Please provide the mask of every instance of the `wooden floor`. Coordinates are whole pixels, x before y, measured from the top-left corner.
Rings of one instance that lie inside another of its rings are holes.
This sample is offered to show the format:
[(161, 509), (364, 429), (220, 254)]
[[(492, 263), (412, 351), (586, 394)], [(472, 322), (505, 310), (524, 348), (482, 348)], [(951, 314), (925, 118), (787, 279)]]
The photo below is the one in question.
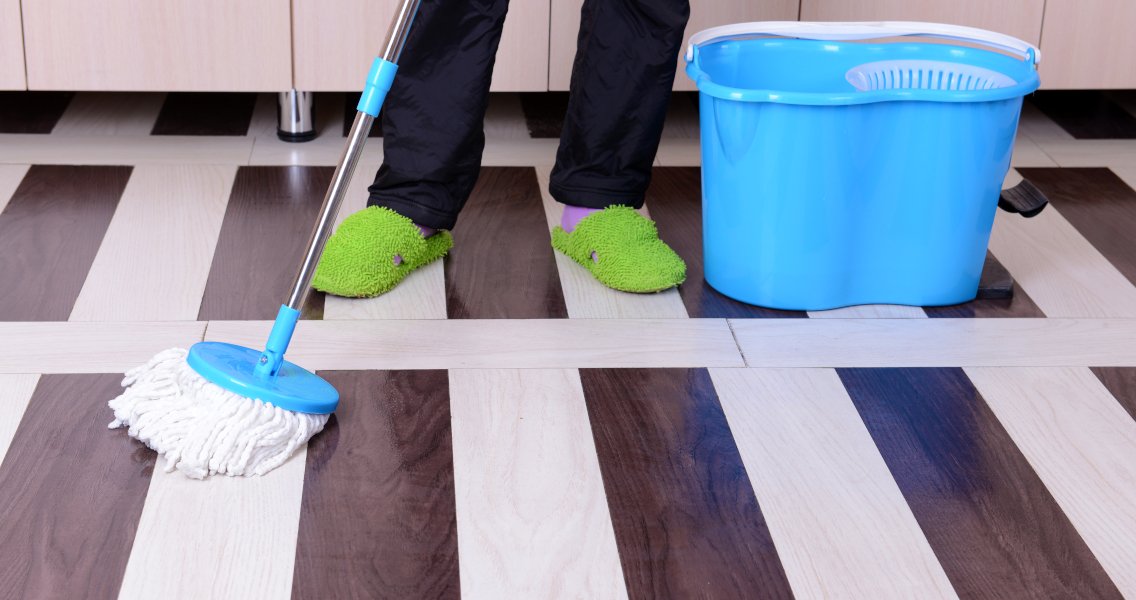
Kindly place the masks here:
[[(1026, 104), (1007, 186), (1026, 176), (1048, 194), (1053, 204), (1034, 220), (999, 213), (990, 244), (987, 279), (1014, 278), (1016, 294), (952, 307), (869, 306), (807, 313), (756, 308), (722, 297), (703, 281), (697, 107), (689, 94), (673, 100), (645, 209), (689, 266), (682, 288), (647, 297), (608, 291), (548, 244), (560, 212), (547, 190), (565, 99), (562, 95), (494, 95), (486, 122), (485, 169), (455, 231), (455, 250), (380, 299), (356, 300), (311, 295), (289, 357), (329, 379), (343, 395), (339, 411), (304, 451), (265, 478), (192, 480), (162, 471), (151, 451), (106, 426), (122, 373), (164, 348), (207, 339), (259, 345), (285, 292), (344, 140), (350, 96), (318, 94), (316, 141), (290, 145), (274, 139), (275, 98), (267, 94), (0, 93), (0, 540), (0, 598), (864, 598), (1136, 598), (1136, 113), (1136, 92), (1041, 94)], [(366, 150), (345, 211), (359, 210), (383, 150), (379, 133)]]

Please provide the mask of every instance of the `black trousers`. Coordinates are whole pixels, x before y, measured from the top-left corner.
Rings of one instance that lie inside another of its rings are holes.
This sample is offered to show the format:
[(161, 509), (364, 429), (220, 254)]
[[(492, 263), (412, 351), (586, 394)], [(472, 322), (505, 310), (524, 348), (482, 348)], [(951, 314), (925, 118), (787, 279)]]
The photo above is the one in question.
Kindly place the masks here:
[[(400, 63), (399, 71), (383, 111), (384, 161), (370, 189), (369, 204), (389, 207), (421, 225), (441, 229), (452, 228), (477, 179), (485, 142), (483, 128), (493, 67), (509, 0), (423, 0)], [(617, 205), (642, 206), (657, 149), (675, 75), (676, 63), (689, 13), (688, 0), (585, 0), (571, 82), (570, 100), (550, 185), (552, 197), (563, 203), (595, 208)]]

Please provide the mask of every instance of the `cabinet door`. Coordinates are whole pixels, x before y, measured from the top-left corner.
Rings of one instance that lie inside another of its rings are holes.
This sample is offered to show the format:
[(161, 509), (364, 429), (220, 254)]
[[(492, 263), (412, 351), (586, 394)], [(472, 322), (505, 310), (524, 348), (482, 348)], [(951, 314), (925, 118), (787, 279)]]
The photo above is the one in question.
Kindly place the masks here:
[(30, 89), (88, 90), (255, 91), (285, 90), (291, 87), (291, 41), (289, 0), (104, 0), (95, 2), (80, 0), (24, 0), (23, 11), (28, 80)]
[[(686, 38), (699, 31), (715, 26), (741, 22), (797, 20), (800, 0), (691, 0), (691, 17), (686, 30)], [(583, 0), (552, 0), (552, 19), (550, 51), (549, 90), (568, 91), (575, 53)], [(675, 81), (675, 90), (692, 90), (696, 88), (683, 71), (683, 63), (680, 56)]]
[(21, 24), (20, 5), (20, 0), (0, 0), (0, 89), (25, 89), (24, 62), (24, 55)]
[(972, 26), (1007, 34), (1035, 44), (1039, 42), (1045, 0), (1017, 0), (1011, 1), (983, 0), (827, 0), (802, 0), (801, 11), (801, 21), (870, 21), (895, 20), (936, 22)]
[[(385, 40), (394, 10), (399, 4), (398, 0), (293, 0), (295, 60), (295, 88), (308, 91), (360, 91), (371, 63)], [(548, 65), (549, 0), (511, 0), (495, 65), (492, 87), (493, 91), (542, 91), (546, 89)]]
[(1043, 87), (1068, 89), (1089, 88), (1136, 88), (1136, 38), (1133, 34), (1133, 27), (1136, 23), (1136, 3), (1131, 0), (1048, 0), (1043, 35), (1043, 61), (1039, 69)]

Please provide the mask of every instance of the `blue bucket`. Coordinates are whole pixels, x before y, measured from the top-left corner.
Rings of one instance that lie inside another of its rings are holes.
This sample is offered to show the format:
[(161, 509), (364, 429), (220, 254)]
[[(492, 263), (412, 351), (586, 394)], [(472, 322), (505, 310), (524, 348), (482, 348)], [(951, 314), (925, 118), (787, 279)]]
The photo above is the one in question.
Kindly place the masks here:
[(820, 310), (860, 304), (952, 305), (975, 298), (1001, 188), (1009, 166), (1023, 97), (1038, 88), (1037, 49), (1022, 41), (984, 30), (924, 23), (812, 23), (782, 22), (734, 25), (708, 30), (694, 36), (687, 51), (687, 74), (697, 83), (700, 99), (705, 280), (721, 293), (747, 303), (779, 309)]

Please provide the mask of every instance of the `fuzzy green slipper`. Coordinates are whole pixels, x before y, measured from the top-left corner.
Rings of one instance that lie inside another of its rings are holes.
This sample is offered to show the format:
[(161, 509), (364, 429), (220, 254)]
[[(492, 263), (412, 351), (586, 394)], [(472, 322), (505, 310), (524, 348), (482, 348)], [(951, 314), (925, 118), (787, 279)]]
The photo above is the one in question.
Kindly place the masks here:
[(672, 249), (659, 239), (655, 224), (630, 207), (614, 206), (592, 214), (581, 220), (570, 234), (557, 225), (552, 232), (552, 245), (589, 270), (602, 283), (616, 290), (638, 293), (658, 292), (677, 286), (685, 280), (686, 264)]
[(373, 297), (389, 291), (414, 270), (444, 256), (453, 245), (452, 237), (448, 231), (441, 231), (427, 238), (423, 237), (418, 227), (409, 219), (387, 208), (371, 206), (348, 217), (329, 239), (313, 279), (312, 288), (338, 296), (353, 297)]

